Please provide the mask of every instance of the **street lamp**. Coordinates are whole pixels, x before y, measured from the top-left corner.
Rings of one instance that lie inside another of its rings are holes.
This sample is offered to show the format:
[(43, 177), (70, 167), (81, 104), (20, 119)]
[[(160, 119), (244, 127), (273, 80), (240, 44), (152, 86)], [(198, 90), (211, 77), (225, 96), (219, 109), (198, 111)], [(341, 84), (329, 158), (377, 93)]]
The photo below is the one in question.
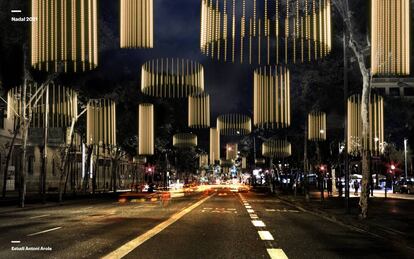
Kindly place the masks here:
[(405, 177), (407, 180), (408, 174), (407, 168), (408, 170), (407, 161), (407, 151), (408, 139), (405, 138), (404, 141), (404, 150), (405, 166)]

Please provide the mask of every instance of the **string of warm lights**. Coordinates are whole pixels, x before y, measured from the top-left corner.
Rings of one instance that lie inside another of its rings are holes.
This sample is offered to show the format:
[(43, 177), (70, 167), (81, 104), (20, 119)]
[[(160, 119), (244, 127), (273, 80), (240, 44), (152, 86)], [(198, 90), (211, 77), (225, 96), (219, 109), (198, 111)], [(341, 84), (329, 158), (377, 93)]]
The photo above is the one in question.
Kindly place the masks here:
[(217, 117), (217, 128), (221, 135), (246, 135), (250, 133), (251, 131), (251, 119), (249, 116), (241, 114), (225, 114)]
[(210, 128), (210, 95), (203, 93), (200, 94), (193, 94), (188, 97), (188, 126), (191, 128)]
[(97, 0), (91, 0), (74, 1), (67, 0), (32, 0), (31, 11), (33, 17), (37, 17), (37, 22), (31, 22), (31, 64), (36, 69), (46, 71), (55, 71), (74, 72), (90, 70), (96, 68), (98, 64), (97, 8)]
[(220, 60), (235, 62), (237, 57), (240, 63), (259, 64), (300, 63), (309, 62), (323, 58), (330, 53), (332, 48), (331, 23), (331, 0), (228, 0), (201, 0), (201, 14), (200, 47), (202, 53), (213, 58)]
[(153, 0), (121, 0), (120, 13), (120, 44), (121, 48), (153, 48)]
[(322, 141), (326, 140), (326, 113), (317, 111), (314, 111), (308, 114), (308, 140), (313, 141)]
[(190, 133), (178, 133), (173, 136), (173, 146), (179, 148), (187, 148), (196, 147), (197, 145), (197, 135)]
[(154, 108), (153, 104), (144, 103), (139, 105), (138, 112), (138, 137), (139, 141), (138, 146), (138, 155), (154, 155)]
[[(47, 124), (49, 128), (63, 128), (68, 127), (71, 123), (72, 119), (77, 117), (77, 92), (69, 88), (60, 85), (52, 84), (47, 85), (49, 100), (47, 103), (47, 93), (46, 89), (41, 88), (38, 84), (34, 83), (35, 84), (28, 84), (26, 90), (26, 96), (27, 104), (31, 111), (31, 118), (30, 127), (35, 128), (46, 128), (46, 113), (48, 116)], [(11, 119), (18, 115), (22, 115), (22, 107), (23, 85), (9, 90), (7, 95), (8, 99), (7, 118)], [(48, 111), (45, 110), (48, 105)]]
[(116, 146), (116, 106), (114, 101), (107, 99), (90, 99), (87, 105), (87, 145), (93, 145)]
[(292, 152), (291, 149), (291, 143), (285, 140), (271, 139), (262, 143), (262, 154), (264, 157), (285, 158), (291, 156)]
[(410, 75), (410, 5), (409, 0), (376, 0), (371, 2), (371, 67), (373, 75), (387, 76), (388, 75)]
[(348, 113), (348, 152), (355, 155), (360, 154), (362, 150), (370, 151), (374, 155), (382, 154), (384, 150), (384, 102), (382, 97), (377, 95), (371, 95), (368, 110), (369, 129), (365, 138), (363, 136), (363, 128), (361, 114), (361, 99), (360, 95), (354, 95), (348, 98), (348, 103), (347, 107)]
[(273, 67), (269, 66), (267, 67), (259, 68), (254, 71), (254, 95), (253, 99), (254, 109), (254, 124), (256, 127), (267, 128), (284, 128), (289, 127), (291, 122), (290, 107), (290, 74), (287, 68), (279, 66)]
[(147, 62), (142, 66), (141, 73), (141, 90), (144, 94), (156, 97), (165, 98), (185, 98), (192, 94), (202, 93), (204, 90), (204, 70), (201, 64), (193, 61), (183, 59), (161, 58), (162, 59), (151, 60)]

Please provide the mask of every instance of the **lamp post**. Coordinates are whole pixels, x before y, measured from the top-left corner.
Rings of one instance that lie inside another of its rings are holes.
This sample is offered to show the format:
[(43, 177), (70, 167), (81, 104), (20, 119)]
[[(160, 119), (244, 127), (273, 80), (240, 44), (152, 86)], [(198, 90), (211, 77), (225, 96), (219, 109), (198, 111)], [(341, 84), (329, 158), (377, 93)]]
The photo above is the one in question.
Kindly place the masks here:
[(408, 171), (407, 156), (407, 149), (408, 139), (405, 138), (404, 141), (404, 151), (405, 167), (405, 178), (407, 181), (408, 175)]

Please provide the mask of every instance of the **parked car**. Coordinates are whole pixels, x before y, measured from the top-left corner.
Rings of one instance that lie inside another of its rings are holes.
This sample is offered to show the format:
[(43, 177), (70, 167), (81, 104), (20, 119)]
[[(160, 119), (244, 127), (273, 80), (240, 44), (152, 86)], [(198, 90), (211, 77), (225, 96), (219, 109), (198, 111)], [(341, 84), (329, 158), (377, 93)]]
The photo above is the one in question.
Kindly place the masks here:
[(394, 182), (393, 187), (393, 193), (406, 193), (410, 194), (414, 193), (414, 182), (403, 179), (403, 180), (398, 181)]

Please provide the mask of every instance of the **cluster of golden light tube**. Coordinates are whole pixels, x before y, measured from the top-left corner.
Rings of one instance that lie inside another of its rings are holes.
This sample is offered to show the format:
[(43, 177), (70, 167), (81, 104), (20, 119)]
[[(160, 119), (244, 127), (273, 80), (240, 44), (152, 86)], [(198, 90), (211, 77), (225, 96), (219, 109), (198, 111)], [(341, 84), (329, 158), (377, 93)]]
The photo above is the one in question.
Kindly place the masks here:
[(262, 143), (262, 154), (264, 157), (285, 158), (291, 156), (291, 143), (285, 140), (271, 139)]
[(204, 70), (202, 65), (193, 61), (182, 59), (162, 58), (148, 61), (142, 66), (141, 73), (141, 90), (144, 94), (156, 97), (167, 98), (186, 98), (192, 94), (202, 93), (204, 90)]
[(201, 0), (201, 14), (200, 47), (202, 53), (213, 58), (234, 62), (238, 59), (241, 64), (245, 62), (259, 64), (302, 63), (323, 58), (331, 52), (332, 45), (331, 40), (331, 0), (220, 0)]
[(255, 160), (255, 164), (258, 165), (260, 164), (261, 165), (265, 164), (265, 159), (263, 158), (256, 158)]
[(315, 111), (308, 114), (308, 140), (313, 141), (322, 141), (326, 140), (326, 130), (327, 132), (326, 125), (326, 113), (322, 112)]
[(238, 152), (238, 144), (236, 143), (227, 143), (226, 146), (226, 159), (229, 160), (235, 160), (237, 158)]
[(87, 105), (87, 145), (91, 145), (116, 146), (116, 106), (114, 101), (107, 99), (90, 99)]
[(241, 114), (225, 114), (217, 117), (217, 128), (221, 135), (246, 135), (250, 133), (251, 131), (251, 119), (249, 116)]
[(219, 161), (220, 159), (220, 134), (217, 128), (210, 128), (210, 153), (209, 155), (211, 164), (214, 164), (215, 161)]
[(205, 93), (200, 94), (193, 94), (188, 97), (188, 126), (191, 128), (210, 128), (210, 95)]
[(369, 127), (366, 138), (363, 137), (363, 127), (361, 115), (361, 99), (360, 95), (354, 95), (348, 98), (348, 106), (347, 110), (348, 114), (348, 137), (347, 135), (348, 143), (348, 152), (352, 154), (359, 154), (363, 150), (369, 151), (374, 155), (378, 155), (384, 152), (384, 102), (382, 97), (377, 95), (371, 95), (368, 110), (368, 115)]
[(70, 71), (74, 72), (90, 70), (95, 68), (98, 64), (97, 8), (97, 0), (32, 0), (31, 12), (31, 16), (39, 20), (31, 23), (31, 54), (32, 59), (31, 64), (35, 69), (47, 71), (60, 71), (60, 63), (63, 67), (62, 70), (66, 72)]
[(206, 154), (201, 154), (199, 157), (199, 167), (202, 168), (206, 166), (208, 166), (209, 162), (208, 164), (209, 160), (209, 156)]
[(371, 50), (371, 67), (373, 75), (410, 75), (410, 4), (409, 0), (371, 0), (371, 41), (372, 45)]
[[(31, 118), (30, 127), (35, 128), (45, 128), (46, 124), (46, 113), (48, 114), (47, 123), (49, 128), (64, 128), (69, 126), (73, 118), (77, 116), (77, 92), (73, 90), (60, 85), (50, 84), (42, 88), (37, 84), (28, 84), (26, 90), (26, 100), (27, 106), (31, 112)], [(7, 117), (10, 119), (17, 115), (22, 116), (23, 109), (22, 105), (23, 87), (19, 86), (11, 89), (8, 92), (8, 102)], [(46, 87), (48, 88), (49, 101), (47, 103), (47, 92)]]
[(254, 72), (254, 96), (253, 100), (254, 104), (254, 124), (256, 127), (269, 128), (285, 128), (289, 127), (291, 122), (290, 107), (290, 75), (289, 71), (286, 67), (276, 66), (275, 67), (269, 66), (256, 69)]
[(153, 0), (121, 0), (120, 13), (120, 44), (121, 48), (153, 48)]
[(178, 133), (173, 136), (173, 146), (179, 148), (187, 148), (196, 147), (197, 145), (197, 135), (190, 133)]
[(139, 105), (138, 124), (138, 137), (139, 141), (138, 146), (138, 155), (154, 155), (154, 108), (153, 104), (144, 103)]

